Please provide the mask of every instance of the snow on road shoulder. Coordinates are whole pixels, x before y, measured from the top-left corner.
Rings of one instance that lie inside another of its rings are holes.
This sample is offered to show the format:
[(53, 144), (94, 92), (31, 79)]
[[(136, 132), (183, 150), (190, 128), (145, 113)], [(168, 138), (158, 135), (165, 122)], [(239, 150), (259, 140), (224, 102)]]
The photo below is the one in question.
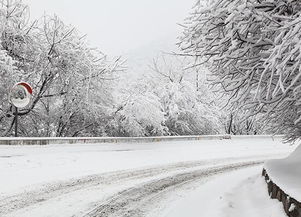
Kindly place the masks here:
[(276, 200), (271, 200), (268, 194), (266, 184), (260, 174), (247, 178), (238, 186), (231, 191), (233, 192), (225, 194), (225, 201), (227, 201), (227, 205), (224, 209), (224, 216), (227, 217), (268, 217), (266, 216), (273, 217), (286, 217), (286, 215), (283, 208), (282, 203)]
[(260, 174), (262, 167), (256, 167), (244, 169), (237, 171), (224, 174), (216, 177), (206, 183), (200, 183), (200, 186), (196, 188), (188, 194), (183, 194), (181, 199), (178, 200), (166, 208), (161, 217), (197, 217), (201, 216), (206, 217), (267, 217), (284, 217), (286, 216), (283, 210), (281, 203), (275, 200), (271, 200), (268, 195), (265, 182), (264, 181)]
[(301, 178), (301, 146), (300, 144), (293, 153), (289, 156), (287, 158), (275, 160), (271, 160), (266, 162), (265, 167), (271, 180), (278, 186), (287, 194), (291, 197), (299, 201), (301, 201), (301, 184), (300, 186)]

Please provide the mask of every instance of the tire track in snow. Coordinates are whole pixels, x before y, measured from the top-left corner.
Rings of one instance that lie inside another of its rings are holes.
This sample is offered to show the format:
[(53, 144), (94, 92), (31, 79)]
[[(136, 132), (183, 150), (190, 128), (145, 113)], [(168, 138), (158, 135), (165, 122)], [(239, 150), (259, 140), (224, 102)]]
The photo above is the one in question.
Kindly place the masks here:
[[(63, 182), (59, 182), (46, 185), (43, 186), (39, 189), (10, 196), (8, 197), (0, 198), (0, 216), (10, 213), (35, 204), (44, 202), (53, 198), (79, 190), (95, 186), (117, 184), (121, 182), (129, 181), (135, 179), (141, 179), (171, 172), (188, 169), (205, 165), (213, 161), (199, 161), (197, 162), (185, 162), (153, 167), (134, 170), (127, 170), (114, 172), (110, 172), (97, 175), (93, 175), (78, 179), (73, 179), (69, 181)], [(219, 160), (218, 162), (223, 160)]]
[(158, 200), (158, 194), (163, 193), (167, 191), (172, 190), (182, 185), (196, 181), (204, 178), (231, 171), (261, 164), (264, 162), (260, 161), (249, 161), (249, 162), (229, 164), (228, 165), (212, 167), (193, 171), (180, 173), (175, 175), (156, 180), (141, 184), (141, 185), (127, 189), (116, 194), (83, 216), (84, 217), (107, 217), (111, 216), (120, 217), (139, 217), (144, 216), (145, 212), (145, 208), (151, 204), (154, 200)]

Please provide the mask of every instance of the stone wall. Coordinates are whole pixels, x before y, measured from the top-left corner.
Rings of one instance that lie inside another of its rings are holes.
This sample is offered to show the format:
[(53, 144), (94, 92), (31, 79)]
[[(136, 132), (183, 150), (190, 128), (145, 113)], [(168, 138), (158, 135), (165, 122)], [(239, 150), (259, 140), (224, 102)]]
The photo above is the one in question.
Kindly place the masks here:
[(269, 194), (272, 199), (276, 199), (280, 201), (283, 205), (284, 210), (286, 214), (290, 217), (301, 217), (301, 203), (293, 198), (291, 197), (287, 194), (271, 180), (265, 169), (264, 168), (262, 174), (265, 178), (265, 180), (267, 184)]

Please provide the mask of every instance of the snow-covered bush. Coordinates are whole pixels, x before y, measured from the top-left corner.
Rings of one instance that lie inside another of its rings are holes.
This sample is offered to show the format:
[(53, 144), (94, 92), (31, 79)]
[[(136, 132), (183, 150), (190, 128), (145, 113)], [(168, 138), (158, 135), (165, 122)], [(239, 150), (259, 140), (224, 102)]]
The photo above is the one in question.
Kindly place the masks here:
[(219, 85), (229, 94), (234, 107), (241, 107), (249, 111), (251, 115), (263, 113), (271, 120), (277, 123), (277, 132), (288, 132), (289, 138), (293, 140), (301, 136), (301, 112), (300, 108), (301, 96), (301, 70), (300, 66), (301, 60), (300, 44), (301, 34), (301, 1), (277, 0), (273, 1), (269, 0), (214, 0), (203, 6), (201, 0), (197, 3), (191, 17), (187, 21), (180, 45), (186, 55), (197, 57), (198, 61), (193, 65), (206, 64), (215, 77), (215, 84)]

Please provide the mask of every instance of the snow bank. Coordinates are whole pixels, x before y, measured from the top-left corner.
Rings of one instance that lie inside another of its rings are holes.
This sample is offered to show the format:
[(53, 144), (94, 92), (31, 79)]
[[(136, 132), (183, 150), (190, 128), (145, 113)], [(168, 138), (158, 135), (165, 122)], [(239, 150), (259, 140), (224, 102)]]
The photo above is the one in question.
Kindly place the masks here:
[(265, 163), (265, 168), (263, 171), (263, 176), (265, 176), (266, 181), (268, 185), (268, 191), (272, 199), (278, 199), (283, 205), (283, 207), (288, 216), (293, 217), (300, 217), (301, 215), (301, 161), (301, 144), (294, 152), (285, 159), (271, 160)]
[(291, 155), (284, 159), (271, 160), (266, 162), (265, 167), (266, 170), (271, 180), (276, 184), (287, 194), (294, 198), (300, 202), (301, 200), (301, 149), (301, 145), (296, 148), (296, 149)]

